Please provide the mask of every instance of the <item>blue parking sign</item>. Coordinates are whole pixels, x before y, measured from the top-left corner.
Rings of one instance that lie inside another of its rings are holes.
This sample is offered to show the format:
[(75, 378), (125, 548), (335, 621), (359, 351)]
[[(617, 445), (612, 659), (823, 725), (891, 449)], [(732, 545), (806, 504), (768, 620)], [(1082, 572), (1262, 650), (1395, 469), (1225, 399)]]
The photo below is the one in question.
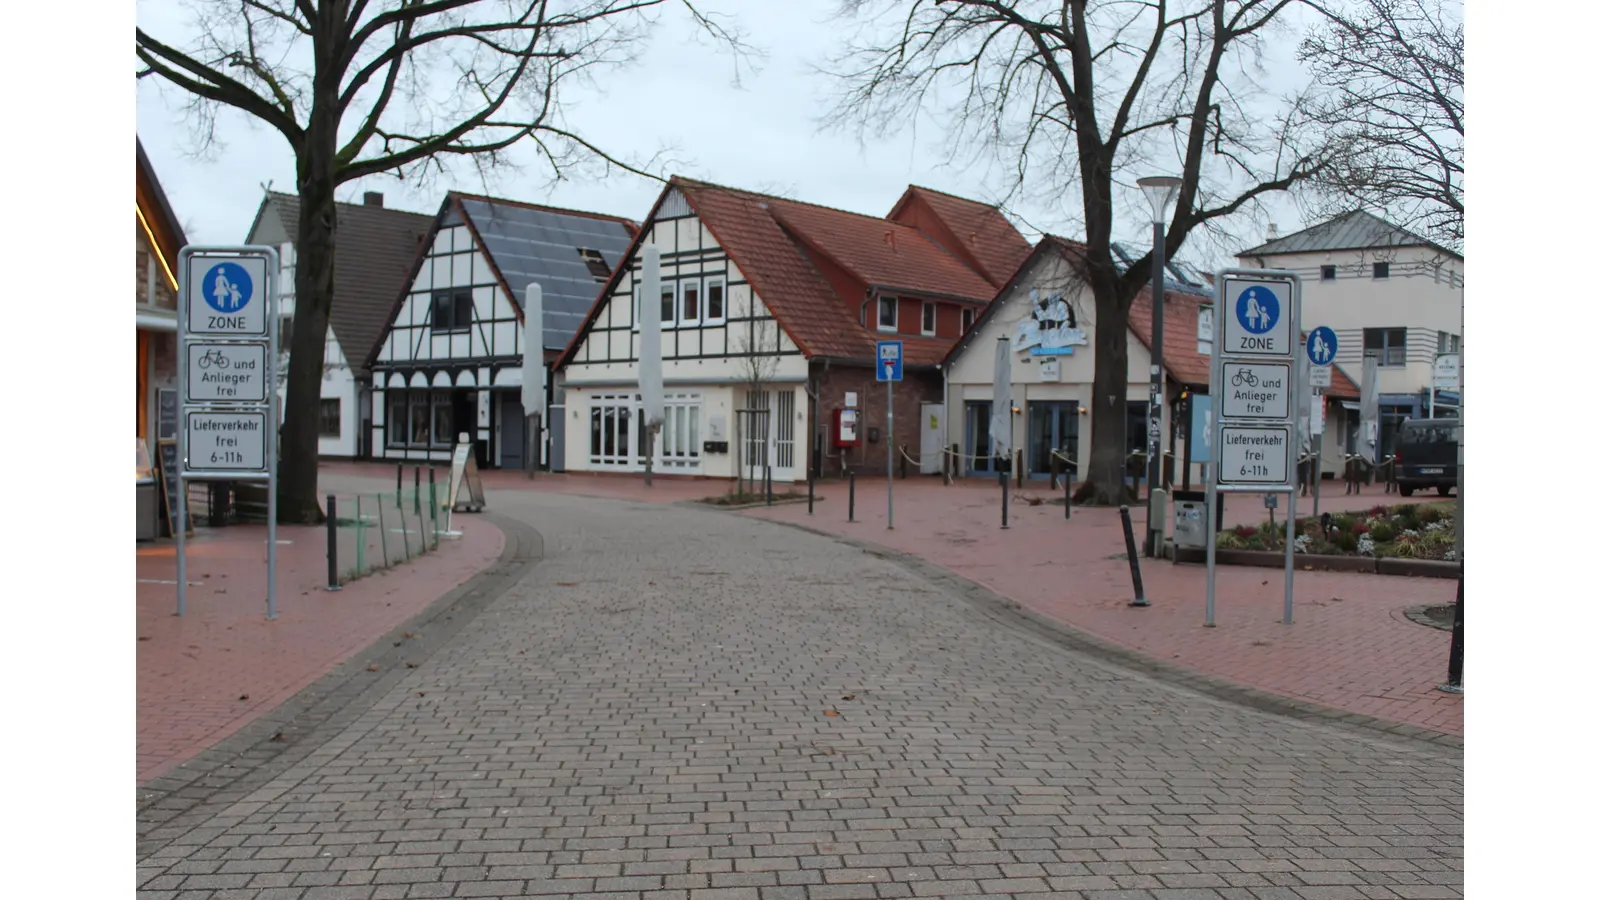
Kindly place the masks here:
[(887, 340), (877, 342), (876, 367), (877, 382), (897, 382), (902, 380), (903, 370), (902, 355), (903, 343), (899, 340)]

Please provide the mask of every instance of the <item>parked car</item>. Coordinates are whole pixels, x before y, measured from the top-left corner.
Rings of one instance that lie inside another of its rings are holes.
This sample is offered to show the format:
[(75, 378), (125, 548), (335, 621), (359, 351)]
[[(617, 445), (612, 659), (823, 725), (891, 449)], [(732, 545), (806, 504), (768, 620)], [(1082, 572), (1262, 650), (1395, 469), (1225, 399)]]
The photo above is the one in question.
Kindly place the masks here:
[(1461, 433), (1460, 420), (1455, 418), (1437, 418), (1433, 419), (1409, 419), (1402, 424), (1399, 445), (1396, 454), (1396, 481), (1403, 496), (1411, 496), (1416, 489), (1436, 488), (1442, 496), (1459, 486), (1458, 451)]

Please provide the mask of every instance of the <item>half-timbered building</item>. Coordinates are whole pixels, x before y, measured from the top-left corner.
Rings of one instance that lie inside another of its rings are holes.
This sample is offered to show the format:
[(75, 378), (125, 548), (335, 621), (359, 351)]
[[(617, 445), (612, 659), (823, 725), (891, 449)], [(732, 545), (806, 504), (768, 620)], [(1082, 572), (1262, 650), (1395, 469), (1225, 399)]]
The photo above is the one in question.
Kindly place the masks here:
[[(885, 218), (674, 177), (559, 363), (565, 388), (566, 462), (568, 470), (641, 471), (648, 451), (657, 472), (731, 478), (743, 472), (785, 483), (843, 467), (882, 472), (900, 451), (937, 471), (942, 385), (938, 364), (1030, 251), (1027, 241), (995, 207), (918, 187), (909, 188)], [(653, 448), (646, 448), (639, 417), (638, 370), (640, 307), (644, 301), (660, 304), (666, 420)], [(905, 379), (896, 387), (897, 423), (891, 446), (884, 386), (875, 382), (875, 342), (885, 339), (903, 340)], [(661, 296), (639, 297), (640, 247), (653, 243), (661, 253)], [(842, 447), (833, 430), (836, 410), (855, 410), (860, 444)]]
[[(370, 358), (374, 389), (373, 457), (404, 460), (447, 460), (458, 433), (472, 434), (480, 467), (522, 468), (526, 463), (526, 421), (521, 402), (524, 302), (527, 286), (536, 281), (542, 289), (544, 358), (551, 364), (571, 339), (638, 229), (624, 218), (451, 192), (444, 200)], [(559, 399), (560, 386), (547, 379), (550, 400)], [(552, 421), (551, 433), (560, 445), (559, 425)], [(544, 459), (560, 469), (560, 460)]]
[[(360, 204), (337, 202), (337, 235), (335, 243), (334, 287), (324, 348), (318, 412), (318, 450), (321, 457), (362, 458), (370, 455), (372, 417), (371, 380), (367, 362), (383, 330), (395, 296), (405, 282), (433, 220), (430, 216), (384, 207), (382, 193), (366, 191)], [(264, 197), (245, 243), (273, 246), (279, 251), (281, 298), (279, 393), (282, 401), (286, 400), (295, 300), (296, 245), (300, 211), (299, 196), (269, 191)]]

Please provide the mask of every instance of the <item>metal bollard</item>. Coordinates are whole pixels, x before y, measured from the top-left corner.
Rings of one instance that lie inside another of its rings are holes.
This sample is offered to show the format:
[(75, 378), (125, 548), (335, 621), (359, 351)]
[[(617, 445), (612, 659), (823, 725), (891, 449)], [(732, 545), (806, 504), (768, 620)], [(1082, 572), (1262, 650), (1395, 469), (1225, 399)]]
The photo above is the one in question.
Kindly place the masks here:
[(1009, 502), (1009, 486), (1006, 474), (1002, 472), (999, 478), (999, 483), (1002, 489), (1002, 530), (1009, 530), (1008, 520)]
[(1023, 452), (1019, 449), (1014, 452), (1014, 463), (1017, 485), (1020, 490), (1024, 485), (1023, 480), (1025, 476), (1023, 469)]
[(1062, 478), (1064, 486), (1064, 519), (1070, 521), (1071, 515), (1071, 498), (1072, 488), (1071, 469), (1068, 467), (1064, 470)]
[(1440, 691), (1459, 694), (1463, 692), (1462, 682), (1463, 678), (1464, 624), (1464, 579), (1458, 579), (1457, 602), (1452, 630), (1451, 645), (1448, 666), (1448, 682), (1438, 687)]
[(900, 475), (901, 480), (907, 479), (907, 458), (905, 445), (900, 445), (900, 457), (899, 461)]
[(420, 494), (420, 486), (421, 482), (420, 475), (420, 467), (414, 467), (414, 511), (419, 517), (421, 513)]
[(814, 514), (814, 496), (815, 474), (809, 474), (807, 479), (808, 489), (808, 515)]
[(433, 529), (435, 550), (438, 546), (438, 507), (435, 476), (435, 470), (430, 466), (429, 473), (429, 486), (430, 508), (429, 515)]
[(402, 502), (403, 482), (403, 463), (397, 463), (396, 501), (397, 508), (401, 506)]
[(337, 570), (337, 516), (336, 497), (330, 493), (327, 497), (327, 511), (326, 515), (327, 529), (327, 552), (328, 574), (327, 591), (341, 591), (338, 581)]
[(1120, 508), (1120, 514), (1125, 540), (1126, 553), (1128, 558), (1135, 596), (1130, 605), (1136, 607), (1146, 607), (1150, 605), (1149, 601), (1145, 598), (1139, 566), (1139, 559), (1135, 544), (1134, 534), (1128, 506), (1123, 504)]
[(855, 473), (853, 469), (848, 472), (849, 478), (849, 484), (848, 521), (852, 523), (856, 520), (854, 519), (855, 499)]

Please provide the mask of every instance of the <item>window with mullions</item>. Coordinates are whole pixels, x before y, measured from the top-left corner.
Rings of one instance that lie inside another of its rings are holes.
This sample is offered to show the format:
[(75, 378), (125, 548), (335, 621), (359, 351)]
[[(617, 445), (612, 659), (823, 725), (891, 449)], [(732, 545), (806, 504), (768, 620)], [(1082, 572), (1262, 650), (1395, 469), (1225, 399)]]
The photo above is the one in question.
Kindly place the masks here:
[(698, 280), (683, 281), (679, 286), (681, 298), (679, 313), (679, 324), (697, 324), (700, 320), (700, 285)]
[(451, 393), (444, 391), (414, 390), (389, 390), (388, 394), (388, 414), (385, 424), (385, 445), (394, 448), (447, 448), (452, 446), (453, 432)]
[(673, 325), (676, 320), (676, 284), (672, 282), (661, 283), (660, 295), (661, 324), (665, 327)]
[(434, 291), (431, 326), (434, 332), (439, 333), (461, 332), (470, 328), (472, 319), (472, 293), (470, 288)]
[(1363, 330), (1363, 353), (1377, 356), (1379, 367), (1405, 366), (1406, 342), (1406, 328), (1368, 328)]
[(341, 400), (337, 398), (324, 398), (320, 400), (319, 419), (319, 436), (329, 438), (340, 438), (342, 430)]

